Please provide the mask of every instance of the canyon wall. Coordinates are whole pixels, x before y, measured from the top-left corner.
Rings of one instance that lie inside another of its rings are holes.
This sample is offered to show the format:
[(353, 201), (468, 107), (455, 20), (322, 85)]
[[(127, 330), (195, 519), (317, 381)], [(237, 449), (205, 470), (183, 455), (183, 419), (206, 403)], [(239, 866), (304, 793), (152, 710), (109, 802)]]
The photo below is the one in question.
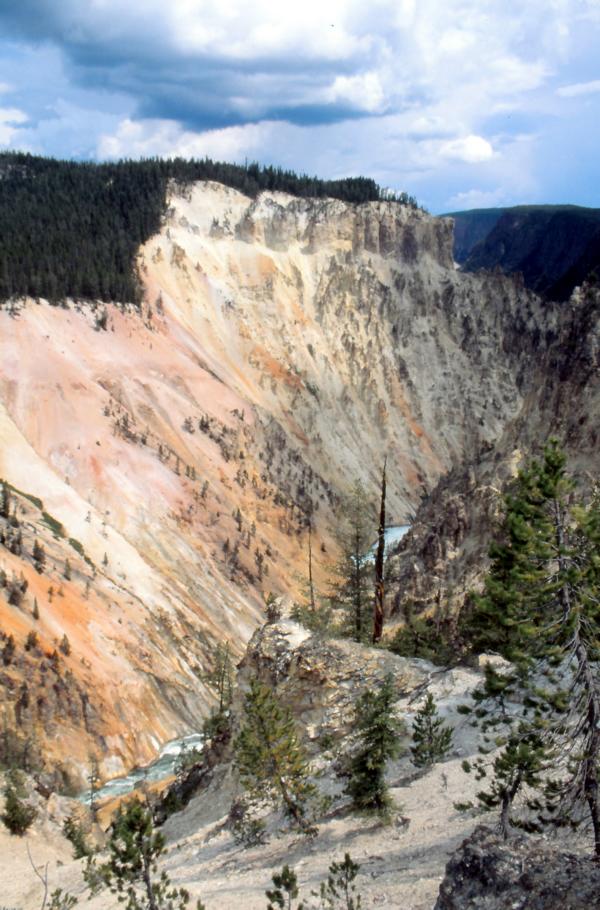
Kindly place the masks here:
[[(4, 519), (0, 564), (8, 583), (0, 592), (4, 724), (36, 739), (72, 780), (81, 783), (90, 751), (97, 753), (103, 777), (150, 758), (163, 741), (198, 727), (213, 698), (203, 681), (215, 643), (227, 639), (238, 653), (260, 619), (265, 594), (297, 591), (305, 568), (308, 520), (313, 521), (317, 582), (322, 585), (334, 555), (340, 499), (357, 477), (375, 497), (384, 453), (388, 455), (389, 522), (407, 523), (439, 479), (492, 448), (539, 392), (541, 369), (560, 330), (560, 308), (539, 300), (512, 277), (458, 273), (452, 260), (452, 223), (388, 201), (358, 205), (264, 193), (254, 200), (218, 183), (172, 189), (163, 229), (140, 249), (137, 261), (145, 298), (140, 308), (67, 303), (63, 308), (28, 299), (0, 308), (0, 476), (12, 485), (10, 515)], [(47, 554), (42, 569), (32, 556), (36, 538)], [(35, 630), (39, 640), (26, 651), (27, 636)]]

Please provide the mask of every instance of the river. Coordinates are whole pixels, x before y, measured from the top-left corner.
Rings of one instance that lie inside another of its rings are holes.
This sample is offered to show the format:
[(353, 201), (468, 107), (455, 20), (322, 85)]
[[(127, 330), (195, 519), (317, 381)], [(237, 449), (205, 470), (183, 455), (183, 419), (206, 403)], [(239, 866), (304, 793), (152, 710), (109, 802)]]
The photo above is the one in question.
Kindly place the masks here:
[[(157, 758), (147, 766), (134, 769), (126, 775), (112, 779), (96, 790), (96, 800), (101, 801), (124, 795), (135, 789), (142, 781), (150, 782), (163, 780), (173, 774), (178, 757), (184, 749), (200, 748), (204, 738), (199, 732), (169, 742), (163, 746)], [(85, 791), (79, 796), (80, 802), (89, 803), (90, 799), (90, 791)]]

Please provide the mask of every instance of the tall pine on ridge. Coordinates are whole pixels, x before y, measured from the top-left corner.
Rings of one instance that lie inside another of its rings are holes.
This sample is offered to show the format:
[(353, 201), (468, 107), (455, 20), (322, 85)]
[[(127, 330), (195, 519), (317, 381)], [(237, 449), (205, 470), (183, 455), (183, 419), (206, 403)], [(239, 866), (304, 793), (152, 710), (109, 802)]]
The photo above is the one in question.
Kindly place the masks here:
[[(505, 515), (501, 538), (490, 550), (492, 562), (484, 592), (466, 625), (479, 650), (498, 650), (511, 664), (499, 670), (488, 664), (484, 683), (475, 693), (474, 719), (486, 735), (488, 750), (499, 744), (504, 748), (492, 765), (492, 787), (477, 796), (483, 805), (500, 805), (503, 831), (508, 834), (512, 803), (523, 788), (529, 789), (525, 803), (537, 814), (538, 823), (578, 824), (585, 808), (593, 831), (595, 855), (600, 856), (600, 605), (600, 504), (596, 495), (587, 506), (576, 499), (574, 482), (566, 470), (566, 458), (553, 439), (545, 448), (543, 460), (534, 462), (520, 473), (511, 493), (505, 499)], [(480, 779), (491, 773), (482, 758), (473, 764)], [(492, 730), (501, 733), (493, 741), (489, 734)], [(531, 819), (520, 824), (533, 825)]]

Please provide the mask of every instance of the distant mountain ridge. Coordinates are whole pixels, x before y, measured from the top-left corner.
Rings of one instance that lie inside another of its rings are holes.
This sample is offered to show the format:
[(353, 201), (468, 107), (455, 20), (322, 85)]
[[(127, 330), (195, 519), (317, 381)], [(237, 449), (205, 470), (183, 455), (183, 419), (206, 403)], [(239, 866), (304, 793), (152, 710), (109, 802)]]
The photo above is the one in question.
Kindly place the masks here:
[(522, 273), (525, 285), (545, 297), (559, 301), (566, 300), (574, 289), (600, 267), (600, 210), (568, 205), (546, 205), (477, 210), (449, 213), (455, 222), (454, 256), (465, 272), (498, 268), (507, 273)]

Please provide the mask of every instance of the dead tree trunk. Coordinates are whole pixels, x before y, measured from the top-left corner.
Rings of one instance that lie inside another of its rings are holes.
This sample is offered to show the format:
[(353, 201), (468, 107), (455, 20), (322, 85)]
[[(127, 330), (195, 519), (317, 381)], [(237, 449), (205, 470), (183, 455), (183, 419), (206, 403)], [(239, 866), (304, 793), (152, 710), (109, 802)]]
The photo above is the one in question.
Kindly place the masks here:
[(377, 550), (375, 562), (375, 588), (373, 634), (373, 642), (375, 643), (381, 640), (384, 622), (384, 560), (385, 556), (386, 484), (386, 459), (384, 459), (381, 486), (381, 494)]

